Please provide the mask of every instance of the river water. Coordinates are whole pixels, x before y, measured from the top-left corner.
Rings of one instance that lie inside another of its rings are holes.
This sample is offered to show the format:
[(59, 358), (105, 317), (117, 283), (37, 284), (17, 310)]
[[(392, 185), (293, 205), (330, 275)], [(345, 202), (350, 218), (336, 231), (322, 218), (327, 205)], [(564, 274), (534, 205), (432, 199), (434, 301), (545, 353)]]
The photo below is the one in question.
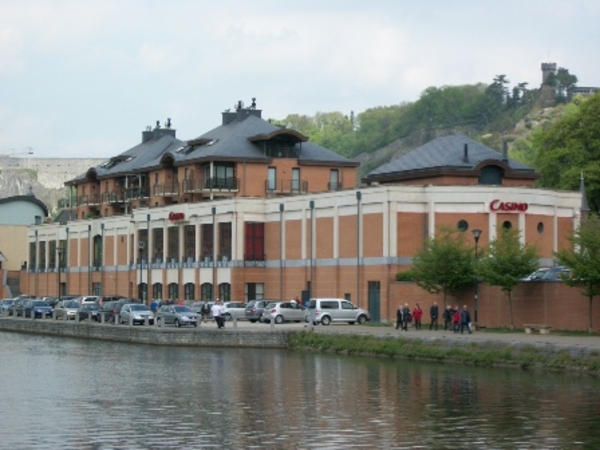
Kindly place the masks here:
[(600, 380), (580, 375), (528, 372), (512, 369), (485, 369), (456, 365), (443, 365), (259, 349), (171, 348), (36, 336), (0, 332), (0, 449), (179, 449), (214, 448), (237, 449), (378, 449), (600, 449)]

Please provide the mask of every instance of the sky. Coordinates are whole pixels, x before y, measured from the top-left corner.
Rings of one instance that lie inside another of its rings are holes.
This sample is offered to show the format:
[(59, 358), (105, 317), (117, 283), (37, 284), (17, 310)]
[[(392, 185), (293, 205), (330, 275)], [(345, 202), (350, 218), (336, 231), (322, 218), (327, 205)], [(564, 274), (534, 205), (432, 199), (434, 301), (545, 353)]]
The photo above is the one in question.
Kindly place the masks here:
[(170, 118), (180, 140), (192, 139), (220, 125), (222, 112), (241, 100), (248, 106), (254, 96), (264, 118), (281, 119), (292, 113), (309, 115), (337, 111), (356, 115), (370, 108), (416, 101), (427, 87), (491, 82), (496, 75), (506, 74), (511, 86), (527, 81), (529, 88), (540, 87), (542, 62), (554, 62), (579, 78), (578, 86), (600, 86), (600, 1), (596, 0), (418, 0), (300, 0), (229, 0), (224, 2), (197, 0), (0, 0), (0, 155), (23, 156), (31, 147), (34, 157), (64, 158), (110, 158), (140, 143), (142, 130)]

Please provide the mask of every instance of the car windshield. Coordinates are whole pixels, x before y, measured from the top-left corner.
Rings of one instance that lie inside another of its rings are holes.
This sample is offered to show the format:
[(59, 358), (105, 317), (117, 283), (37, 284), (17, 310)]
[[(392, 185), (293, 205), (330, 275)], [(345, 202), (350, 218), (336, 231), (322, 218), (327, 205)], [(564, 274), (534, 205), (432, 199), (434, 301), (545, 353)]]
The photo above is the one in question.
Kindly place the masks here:
[(65, 309), (66, 308), (75, 308), (75, 309), (79, 308), (80, 305), (79, 304), (77, 301), (71, 301), (64, 304)]
[(184, 312), (191, 312), (191, 311), (188, 307), (184, 306), (175, 306), (174, 308), (175, 312), (179, 313)]
[(31, 303), (31, 306), (36, 307), (47, 307), (49, 306), (46, 302), (42, 301), (35, 301)]
[(94, 304), (89, 304), (85, 305), (84, 309), (89, 310), (99, 310), (99, 309), (98, 305)]
[(134, 304), (130, 306), (130, 309), (133, 311), (147, 311), (147, 307), (144, 305), (138, 304)]

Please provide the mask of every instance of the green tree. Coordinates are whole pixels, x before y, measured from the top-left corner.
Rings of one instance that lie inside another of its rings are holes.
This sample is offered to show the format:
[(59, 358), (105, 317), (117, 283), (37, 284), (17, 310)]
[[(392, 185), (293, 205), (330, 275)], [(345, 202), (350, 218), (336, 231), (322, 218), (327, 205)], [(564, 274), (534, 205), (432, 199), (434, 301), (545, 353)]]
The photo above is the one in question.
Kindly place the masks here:
[(564, 278), (564, 282), (568, 285), (581, 288), (582, 294), (588, 298), (589, 302), (589, 331), (591, 334), (593, 325), (592, 316), (593, 298), (600, 295), (600, 221), (597, 215), (591, 215), (588, 219), (583, 221), (580, 225), (574, 232), (570, 240), (572, 244), (571, 248), (565, 249), (560, 251), (555, 254), (557, 261), (562, 265), (570, 269), (572, 275), (568, 278)]
[(502, 228), (497, 238), (490, 243), (486, 252), (488, 257), (479, 259), (475, 267), (476, 274), (490, 285), (497, 286), (508, 296), (509, 304), (509, 315), (511, 328), (514, 328), (512, 297), (512, 292), (522, 278), (536, 270), (539, 265), (539, 257), (537, 248), (529, 245), (523, 245), (520, 241), (520, 235), (517, 230)]
[(418, 286), (432, 293), (443, 293), (444, 299), (444, 308), (446, 305), (446, 299), (448, 295), (454, 295), (467, 286), (472, 284), (474, 277), (472, 264), (473, 254), (473, 248), (467, 244), (464, 233), (455, 229), (440, 227), (437, 231), (436, 236), (427, 240), (423, 249), (416, 254), (410, 271), (412, 278)]
[(568, 69), (563, 68), (559, 67), (555, 76), (557, 95), (559, 101), (565, 101), (568, 94), (568, 90), (575, 86), (578, 80), (577, 76), (570, 74)]
[(568, 190), (578, 190), (581, 174), (585, 175), (586, 187), (590, 208), (597, 213), (600, 209), (600, 120), (600, 94), (596, 94), (588, 99), (579, 99), (574, 103), (568, 105), (562, 118), (547, 129), (535, 135), (533, 141), (536, 154), (536, 166), (541, 174), (539, 184), (543, 187)]

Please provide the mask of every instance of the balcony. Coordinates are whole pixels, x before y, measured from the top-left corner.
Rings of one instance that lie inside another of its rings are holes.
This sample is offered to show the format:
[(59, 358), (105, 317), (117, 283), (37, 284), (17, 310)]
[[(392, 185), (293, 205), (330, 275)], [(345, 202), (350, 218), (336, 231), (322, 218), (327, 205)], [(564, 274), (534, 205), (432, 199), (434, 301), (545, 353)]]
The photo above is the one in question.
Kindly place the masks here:
[(102, 204), (117, 204), (124, 203), (125, 199), (124, 193), (122, 190), (119, 190), (115, 191), (105, 192), (101, 194), (101, 198)]
[(58, 200), (58, 207), (59, 209), (70, 208), (74, 208), (78, 206), (78, 200), (75, 196), (74, 198), (63, 198)]
[(264, 254), (263, 255), (255, 254), (245, 254), (244, 257), (244, 267), (266, 267), (266, 258)]
[(308, 182), (301, 180), (290, 180), (284, 180), (274, 181), (266, 180), (265, 185), (266, 193), (274, 195), (283, 195), (304, 194), (308, 192)]
[(149, 192), (148, 188), (144, 187), (140, 188), (130, 188), (125, 190), (125, 194), (124, 199), (125, 202), (131, 202), (132, 200), (147, 199), (148, 199), (148, 192)]
[(342, 190), (342, 183), (340, 182), (329, 182), (328, 185), (328, 190), (331, 191), (337, 191)]
[(179, 196), (179, 184), (175, 182), (176, 183), (158, 184), (153, 185), (153, 196), (160, 197), (168, 197)]

